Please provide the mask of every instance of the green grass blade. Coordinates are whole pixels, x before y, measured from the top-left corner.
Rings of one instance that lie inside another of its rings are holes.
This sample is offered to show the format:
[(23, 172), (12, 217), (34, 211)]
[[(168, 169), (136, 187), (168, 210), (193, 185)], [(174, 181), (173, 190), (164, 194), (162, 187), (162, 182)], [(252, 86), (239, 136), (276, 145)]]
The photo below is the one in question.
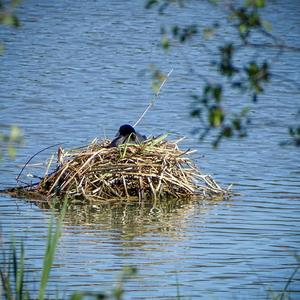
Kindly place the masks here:
[(25, 259), (24, 250), (24, 246), (22, 242), (21, 247), (20, 258), (18, 264), (18, 269), (16, 281), (16, 288), (17, 296), (17, 300), (21, 300), (25, 297), (23, 297), (24, 277), (24, 263)]
[(15, 299), (17, 300), (21, 300), (23, 299), (23, 295), (24, 275), (24, 247), (22, 242), (20, 252), (20, 257), (18, 260), (18, 256), (17, 249), (15, 243), (13, 240), (11, 248), (12, 254), (12, 265), (14, 278), (14, 282), (15, 286), (14, 287)]
[(147, 142), (148, 146), (154, 146), (160, 143), (168, 137), (169, 133), (168, 133), (161, 135), (154, 139), (149, 141), (149, 145)]
[(13, 300), (13, 297), (11, 291), (11, 287), (9, 277), (9, 272), (8, 274), (0, 268), (0, 273), (1, 281), (4, 293), (5, 296), (4, 296), (6, 300)]
[(17, 252), (14, 240), (11, 246), (11, 248), (12, 254), (11, 252), (12, 258), (12, 264), (14, 279), (15, 288), (14, 288), (16, 299), (19, 299), (19, 296), (16, 289), (17, 285), (17, 281), (18, 267), (17, 256)]
[(59, 239), (61, 235), (61, 228), (66, 208), (66, 204), (67, 202), (65, 201), (59, 218), (55, 226), (54, 223), (54, 212), (52, 212), (51, 220), (48, 228), (48, 232), (46, 249), (44, 257), (42, 273), (38, 298), (40, 300), (46, 299), (45, 298), (46, 287), (49, 279), (49, 275), (53, 264), (55, 254)]
[(289, 286), (293, 280), (295, 276), (300, 268), (300, 265), (298, 265), (293, 272), (290, 277), (289, 277), (283, 290), (280, 294), (279, 300), (283, 300), (286, 295), (287, 295), (287, 291)]

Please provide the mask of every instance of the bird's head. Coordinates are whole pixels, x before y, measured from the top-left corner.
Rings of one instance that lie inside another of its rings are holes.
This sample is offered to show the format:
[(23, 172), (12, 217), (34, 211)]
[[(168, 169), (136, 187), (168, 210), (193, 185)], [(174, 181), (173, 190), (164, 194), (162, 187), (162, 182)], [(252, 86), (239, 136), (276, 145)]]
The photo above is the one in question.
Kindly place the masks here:
[(135, 129), (130, 125), (127, 124), (123, 125), (119, 128), (119, 135), (124, 136), (131, 135), (129, 134), (135, 133)]

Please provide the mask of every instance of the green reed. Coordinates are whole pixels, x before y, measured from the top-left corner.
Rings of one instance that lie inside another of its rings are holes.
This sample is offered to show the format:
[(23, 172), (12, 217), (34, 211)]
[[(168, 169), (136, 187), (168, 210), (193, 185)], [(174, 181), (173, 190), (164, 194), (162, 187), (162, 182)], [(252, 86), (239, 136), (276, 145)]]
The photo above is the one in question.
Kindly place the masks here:
[[(3, 255), (2, 262), (0, 266), (0, 280), (2, 287), (4, 299), (9, 300), (24, 300), (33, 299), (32, 295), (30, 295), (29, 291), (25, 290), (25, 277), (26, 273), (25, 264), (25, 254), (23, 242), (22, 244), (21, 242), (19, 254), (15, 242), (12, 242), (9, 251), (10, 253), (7, 257), (4, 252)], [(66, 202), (65, 202), (57, 220), (55, 218), (54, 209), (52, 212), (51, 219), (49, 223), (48, 230), (45, 253), (44, 256), (38, 295), (37, 299), (41, 300), (45, 299), (46, 288), (48, 281), (59, 239), (61, 235), (61, 229), (66, 207)]]
[(54, 212), (52, 212), (50, 224), (49, 223), (48, 229), (47, 242), (46, 249), (43, 262), (42, 274), (41, 278), (38, 298), (39, 300), (43, 300), (45, 297), (46, 288), (50, 273), (53, 263), (55, 254), (57, 247), (59, 239), (61, 236), (61, 229), (66, 209), (66, 204), (67, 202), (65, 201), (62, 209), (59, 216), (58, 220), (56, 222), (55, 219)]
[[(18, 249), (15, 242), (12, 241), (9, 254), (3, 253), (0, 268), (0, 298), (7, 300), (24, 300), (35, 299), (42, 300), (47, 299), (46, 292), (47, 285), (51, 269), (53, 265), (55, 254), (62, 231), (62, 225), (66, 209), (66, 202), (65, 202), (60, 213), (58, 218), (56, 218), (53, 209), (49, 224), (45, 251), (38, 292), (36, 297), (30, 294), (25, 285), (25, 277), (29, 276), (29, 272), (26, 271), (25, 260), (25, 252), (23, 242)], [(123, 299), (125, 291), (124, 285), (130, 278), (135, 277), (137, 270), (133, 267), (126, 267), (121, 272), (115, 286), (112, 288), (110, 293), (98, 292), (74, 292), (68, 299), (73, 300), (96, 299), (110, 299), (119, 300)], [(284, 300), (289, 299), (293, 292), (289, 291), (290, 284), (295, 281), (296, 275), (300, 269), (300, 257), (295, 253), (297, 264), (281, 291), (277, 292), (270, 291), (266, 298), (272, 300)], [(184, 299), (185, 297), (180, 292), (180, 282), (176, 272), (176, 299)]]

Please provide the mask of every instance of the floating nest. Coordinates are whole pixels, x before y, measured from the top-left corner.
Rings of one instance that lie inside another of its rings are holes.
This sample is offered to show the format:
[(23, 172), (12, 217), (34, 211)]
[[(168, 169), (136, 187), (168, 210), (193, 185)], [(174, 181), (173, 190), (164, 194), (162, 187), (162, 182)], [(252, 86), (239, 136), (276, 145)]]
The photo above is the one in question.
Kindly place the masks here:
[(217, 198), (223, 198), (229, 195), (229, 190), (220, 187), (211, 176), (202, 174), (192, 161), (189, 155), (196, 151), (178, 149), (178, 142), (168, 141), (163, 137), (151, 138), (141, 144), (123, 144), (117, 147), (108, 148), (110, 141), (106, 140), (99, 142), (94, 140), (90, 145), (77, 149), (69, 150), (58, 149), (57, 158), (54, 171), (46, 175), (36, 184), (10, 190), (10, 194), (17, 194), (32, 198), (45, 198), (49, 200), (54, 197), (60, 200), (67, 198), (77, 201), (107, 202), (127, 200), (141, 201), (148, 200), (155, 200), (169, 198), (190, 198), (194, 197), (206, 199)]

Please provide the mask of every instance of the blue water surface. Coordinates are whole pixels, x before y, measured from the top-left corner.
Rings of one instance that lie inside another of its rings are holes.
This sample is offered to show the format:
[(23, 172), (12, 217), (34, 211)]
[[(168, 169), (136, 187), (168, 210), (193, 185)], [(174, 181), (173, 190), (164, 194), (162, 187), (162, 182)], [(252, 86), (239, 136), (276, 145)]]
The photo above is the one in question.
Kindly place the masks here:
[[(217, 78), (210, 64), (212, 57), (202, 46), (203, 39), (195, 39), (186, 47), (175, 47), (166, 53), (159, 47), (160, 25), (170, 23), (189, 24), (196, 21), (205, 26), (217, 21), (226, 24), (223, 12), (214, 9), (207, 2), (168, 10), (165, 16), (161, 16), (154, 10), (145, 10), (143, 1), (41, 1), (27, 0), (18, 10), (22, 24), (20, 29), (1, 28), (0, 35), (7, 49), (1, 58), (0, 91), (1, 124), (16, 124), (24, 130), (25, 144), (18, 146), (16, 161), (4, 157), (0, 165), (0, 178), (1, 188), (14, 186), (16, 177), (21, 167), (32, 154), (45, 147), (59, 143), (66, 149), (86, 144), (96, 137), (113, 137), (120, 124), (135, 123), (153, 96), (149, 66), (154, 64), (166, 73), (174, 70), (155, 105), (138, 126), (139, 131), (148, 135), (172, 132), (170, 138), (186, 135), (181, 147), (199, 150), (194, 159), (203, 172), (213, 175), (222, 186), (234, 183), (234, 190), (240, 194), (228, 201), (185, 203), (157, 212), (132, 206), (102, 210), (83, 208), (74, 216), (67, 214), (49, 286), (48, 296), (54, 298), (58, 289), (62, 298), (75, 291), (109, 291), (117, 283), (120, 270), (125, 266), (136, 266), (139, 274), (126, 284), (125, 299), (174, 299), (179, 295), (184, 299), (266, 299), (270, 291), (277, 292), (282, 290), (297, 264), (295, 257), (300, 245), (300, 161), (299, 148), (292, 146), (279, 146), (280, 142), (288, 138), (287, 129), (294, 122), (297, 109), (300, 105), (299, 88), (296, 83), (300, 81), (300, 57), (298, 52), (285, 52), (277, 58), (275, 49), (261, 50), (261, 55), (275, 55), (272, 71), (277, 74), (257, 104), (250, 105), (252, 121), (247, 139), (224, 141), (219, 149), (212, 149), (209, 139), (201, 143), (191, 131), (200, 124), (189, 117), (192, 93), (201, 92), (203, 82), (189, 72), (190, 65), (200, 74), (213, 80)], [(44, 252), (50, 211), (22, 200), (1, 195), (0, 200), (0, 221), (3, 246), (7, 245), (13, 235), (18, 242), (24, 241), (26, 252), (26, 262), (31, 275), (26, 278), (30, 290), (34, 292), (38, 287), (37, 280)], [(291, 0), (279, 3), (275, 1), (265, 11), (265, 16), (272, 24), (274, 33), (291, 45), (300, 47), (300, 2)], [(248, 103), (247, 97), (228, 91), (229, 102), (228, 108), (234, 109)], [(208, 44), (215, 53), (219, 43), (234, 37), (232, 29), (226, 29)], [(300, 299), (299, 273), (288, 287), (292, 299)], [(41, 162), (54, 152), (55, 148), (40, 154), (33, 162)], [(256, 53), (249, 50), (241, 59), (251, 59)]]

